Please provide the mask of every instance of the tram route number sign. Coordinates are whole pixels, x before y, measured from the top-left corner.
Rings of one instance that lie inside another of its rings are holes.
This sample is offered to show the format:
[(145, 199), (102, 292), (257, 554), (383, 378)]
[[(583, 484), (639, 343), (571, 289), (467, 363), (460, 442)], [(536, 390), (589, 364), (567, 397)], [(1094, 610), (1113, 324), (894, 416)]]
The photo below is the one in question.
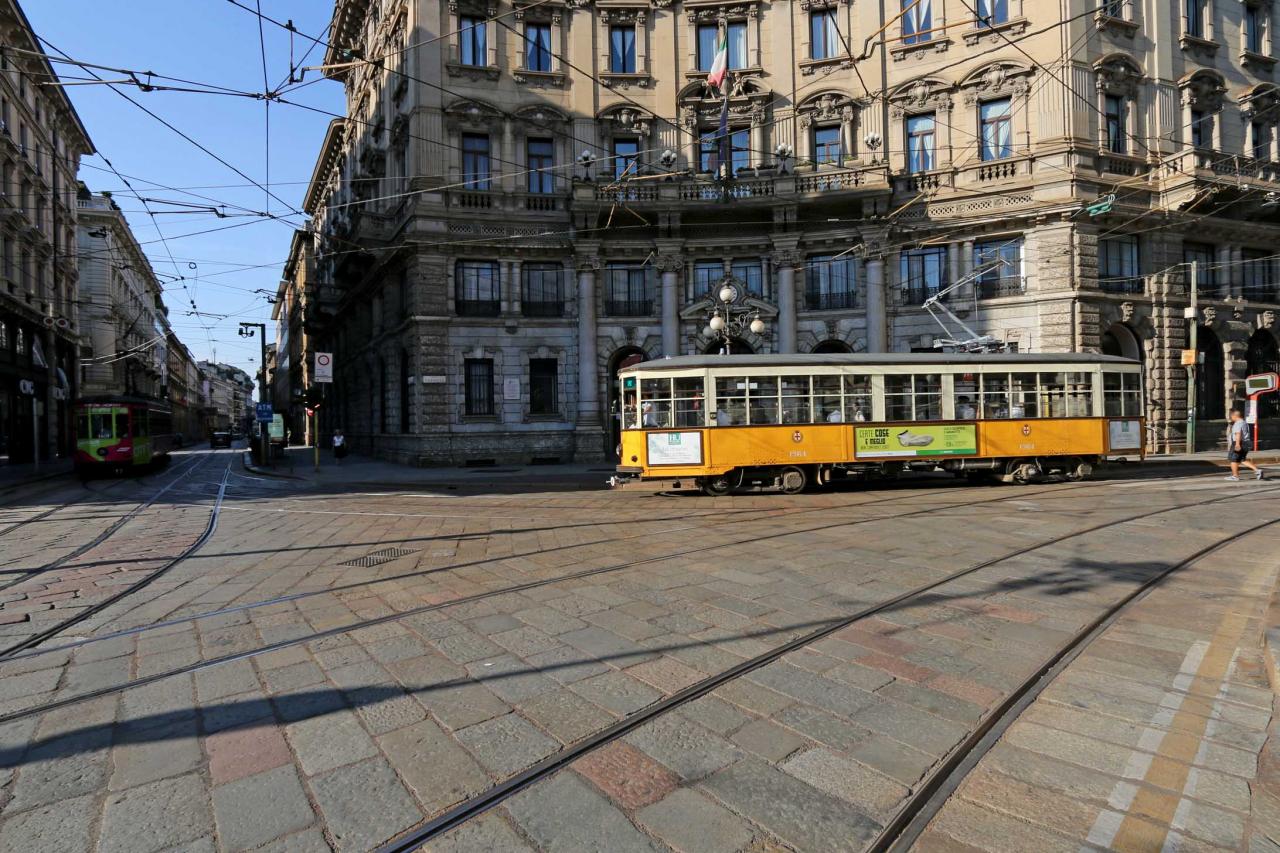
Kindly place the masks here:
[(977, 455), (976, 427), (972, 425), (933, 425), (913, 424), (908, 426), (870, 427), (855, 428), (855, 452), (859, 458), (874, 458)]
[(333, 383), (333, 357), (332, 353), (326, 353), (318, 352), (315, 354), (314, 377), (314, 381), (318, 383)]
[(647, 446), (648, 462), (649, 466), (674, 465), (698, 465), (702, 463), (702, 433), (694, 431), (687, 432), (671, 432), (651, 433), (647, 434)]

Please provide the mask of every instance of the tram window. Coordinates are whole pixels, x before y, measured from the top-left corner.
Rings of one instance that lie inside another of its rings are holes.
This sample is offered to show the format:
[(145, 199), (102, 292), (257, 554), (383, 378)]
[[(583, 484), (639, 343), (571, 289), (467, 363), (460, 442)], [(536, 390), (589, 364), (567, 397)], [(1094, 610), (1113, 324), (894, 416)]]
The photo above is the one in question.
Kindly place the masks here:
[(886, 419), (890, 421), (904, 421), (913, 419), (912, 393), (912, 377), (908, 375), (885, 375), (885, 388)]
[(1140, 416), (1140, 379), (1137, 373), (1104, 373), (1104, 411), (1107, 416)]
[(836, 423), (844, 420), (842, 400), (842, 379), (840, 375), (823, 374), (812, 377), (813, 406), (812, 417), (814, 422), (827, 422)]
[(641, 384), (640, 424), (641, 428), (658, 428), (670, 426), (670, 417), (672, 402), (672, 380), (668, 378), (642, 379)]
[[(117, 413), (115, 416), (115, 429), (113, 438), (124, 438), (129, 437), (129, 415), (126, 413)], [(113, 436), (104, 436), (108, 438)]]
[(802, 376), (784, 376), (780, 377), (782, 423), (792, 424), (797, 423), (810, 423), (810, 377), (806, 375)]
[(1092, 391), (1092, 374), (1075, 372), (1067, 374), (1067, 417), (1089, 417), (1093, 415)]
[(90, 415), (80, 415), (77, 419), (77, 437), (80, 439), (92, 438)]
[(778, 399), (778, 377), (752, 377), (748, 395), (749, 407), (749, 424), (775, 424), (780, 423)]
[(1037, 375), (1033, 373), (1016, 373), (1011, 375), (1010, 386), (1010, 417), (1016, 419), (1037, 417)]
[(147, 437), (149, 434), (149, 419), (147, 411), (139, 410), (135, 418), (134, 428), (136, 437)]
[(977, 378), (975, 374), (960, 374), (954, 376), (953, 383), (955, 399), (955, 417), (960, 420), (971, 420), (978, 418), (978, 403), (979, 399)]
[(914, 376), (915, 406), (915, 420), (942, 420), (942, 395), (941, 376), (937, 374), (927, 374)]
[(717, 401), (716, 424), (720, 426), (741, 425), (746, 424), (747, 391), (751, 381), (748, 377), (721, 377), (716, 379), (716, 393)]
[(851, 375), (844, 377), (844, 389), (845, 393), (844, 404), (846, 420), (857, 422), (867, 421), (871, 418), (872, 410), (872, 392), (870, 375)]
[(1066, 416), (1065, 400), (1066, 384), (1066, 374), (1058, 372), (1044, 372), (1039, 374), (1040, 396), (1040, 411), (1043, 416), (1057, 418)]
[(703, 426), (704, 410), (704, 380), (700, 377), (683, 377), (674, 379), (674, 398), (675, 426)]
[(983, 374), (981, 378), (982, 386), (982, 417), (988, 419), (1009, 419), (1009, 379), (1007, 374)]

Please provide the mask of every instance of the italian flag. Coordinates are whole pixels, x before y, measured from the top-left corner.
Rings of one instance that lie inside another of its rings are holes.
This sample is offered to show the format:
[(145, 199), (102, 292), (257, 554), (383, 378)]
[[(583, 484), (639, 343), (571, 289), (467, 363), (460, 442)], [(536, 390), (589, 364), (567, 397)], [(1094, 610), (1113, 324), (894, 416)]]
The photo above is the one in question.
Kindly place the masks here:
[(727, 31), (721, 30), (715, 57), (706, 81), (718, 89), (722, 89), (728, 70), (727, 65), (728, 61), (727, 52)]

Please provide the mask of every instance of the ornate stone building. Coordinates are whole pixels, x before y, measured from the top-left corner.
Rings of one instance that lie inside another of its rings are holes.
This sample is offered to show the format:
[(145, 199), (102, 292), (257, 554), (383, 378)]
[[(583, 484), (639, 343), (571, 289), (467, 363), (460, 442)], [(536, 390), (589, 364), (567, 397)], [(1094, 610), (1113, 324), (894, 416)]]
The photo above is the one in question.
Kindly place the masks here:
[[(924, 304), (937, 293), (966, 325), (1022, 351), (1104, 351), (1145, 360), (1153, 449), (1181, 447), (1188, 396), (1180, 352), (1187, 346), (1190, 261), (1198, 268), (1200, 418), (1217, 422), (1249, 372), (1276, 368), (1280, 169), (1272, 3), (1205, 0), (1195, 16), (1173, 1), (881, 0), (734, 0), (580, 0), (504, 3), (476, 0), (337, 0), (325, 67), (346, 89), (349, 118), (333, 123), (324, 141), (307, 198), (312, 304), (306, 325), (314, 348), (335, 353), (332, 417), (359, 450), (421, 464), (606, 458), (615, 444), (614, 372), (632, 361), (720, 348), (704, 331), (721, 282), (732, 279), (766, 327), (734, 341), (736, 351), (911, 351), (963, 333), (950, 318), (937, 321)], [(705, 77), (721, 34), (728, 41), (730, 74), (725, 145), (717, 143), (723, 101)]]
[(57, 77), (42, 54), (43, 49), (16, 0), (0, 0), (0, 465), (69, 454), (75, 443), (70, 413), (77, 373), (78, 343), (75, 179), (81, 156), (92, 153), (94, 146), (62, 87), (40, 85)]

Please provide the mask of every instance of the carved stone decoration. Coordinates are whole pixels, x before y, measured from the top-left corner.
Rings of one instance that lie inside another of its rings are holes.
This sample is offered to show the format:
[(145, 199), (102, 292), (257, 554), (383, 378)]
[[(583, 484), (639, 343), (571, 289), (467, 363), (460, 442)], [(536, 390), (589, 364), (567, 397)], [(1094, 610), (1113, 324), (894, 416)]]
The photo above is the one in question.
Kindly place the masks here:
[(1137, 95), (1139, 85), (1143, 77), (1143, 72), (1129, 56), (1114, 54), (1095, 63), (1096, 85), (1099, 92), (1133, 98)]
[(1247, 123), (1257, 122), (1269, 125), (1273, 125), (1280, 121), (1280, 89), (1272, 84), (1265, 83), (1256, 85), (1245, 94), (1239, 98), (1240, 116), (1242, 120)]
[(1266, 330), (1270, 330), (1274, 327), (1276, 318), (1275, 311), (1269, 309), (1263, 311), (1259, 316), (1259, 327)]
[(602, 261), (599, 256), (588, 255), (584, 256), (575, 256), (575, 268), (580, 272), (592, 272), (599, 271), (602, 267)]
[(1127, 323), (1131, 323), (1135, 315), (1135, 306), (1133, 302), (1125, 301), (1120, 306), (1120, 314), (1122, 322)]
[(628, 105), (606, 108), (600, 115), (600, 119), (607, 123), (612, 133), (633, 134), (643, 137), (648, 137), (655, 119), (652, 114)]
[(828, 122), (854, 119), (855, 103), (852, 97), (840, 92), (826, 92), (804, 100), (796, 111), (800, 128), (807, 128), (815, 122)]
[(1179, 81), (1182, 97), (1182, 102), (1184, 106), (1216, 112), (1222, 108), (1223, 98), (1227, 90), (1221, 77), (1213, 72), (1199, 71)]
[(1204, 325), (1211, 326), (1216, 322), (1217, 316), (1217, 309), (1212, 306), (1206, 306), (1203, 310)]
[(951, 84), (941, 80), (929, 78), (921, 78), (900, 87), (889, 95), (892, 116), (896, 119), (900, 119), (908, 113), (924, 112), (930, 109), (946, 111), (950, 111), (954, 104), (951, 92)]
[(1032, 68), (1009, 62), (997, 62), (976, 71), (965, 78), (960, 85), (964, 92), (965, 103), (971, 106), (983, 100), (1004, 96), (1023, 97), (1028, 93), (1030, 86), (1030, 78), (1033, 72)]
[(655, 266), (658, 271), (663, 273), (670, 272), (681, 272), (684, 267), (684, 259), (680, 255), (672, 253), (658, 255), (655, 261)]

